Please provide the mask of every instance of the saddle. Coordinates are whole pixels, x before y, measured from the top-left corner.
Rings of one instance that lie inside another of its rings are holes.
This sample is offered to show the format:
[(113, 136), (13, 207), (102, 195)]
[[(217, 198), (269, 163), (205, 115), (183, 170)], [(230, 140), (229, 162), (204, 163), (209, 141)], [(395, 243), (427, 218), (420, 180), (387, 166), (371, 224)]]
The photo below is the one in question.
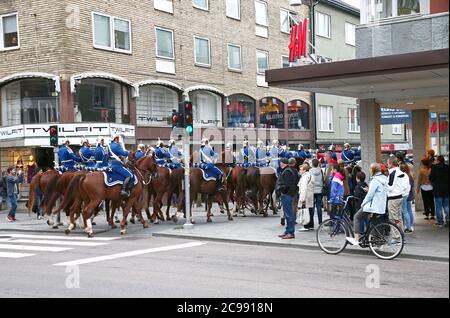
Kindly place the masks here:
[[(103, 171), (104, 181), (105, 185), (109, 187), (112, 187), (118, 185), (123, 185), (123, 181), (122, 179), (123, 177), (109, 169), (107, 171)], [(138, 183), (138, 179), (135, 174), (133, 174), (134, 180), (134, 185), (137, 185)]]
[(211, 173), (208, 168), (206, 164), (194, 164), (194, 168), (197, 168), (201, 170), (203, 179), (207, 182), (212, 181), (216, 181), (216, 177), (212, 174)]

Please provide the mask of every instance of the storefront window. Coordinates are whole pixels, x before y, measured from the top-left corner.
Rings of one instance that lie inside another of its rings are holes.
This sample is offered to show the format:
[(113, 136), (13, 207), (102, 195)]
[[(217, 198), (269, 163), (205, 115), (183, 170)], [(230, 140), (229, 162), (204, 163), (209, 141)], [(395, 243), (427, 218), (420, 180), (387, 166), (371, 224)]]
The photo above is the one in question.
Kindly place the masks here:
[(368, 23), (376, 21), (382, 19), (400, 16), (404, 15), (417, 14), (421, 12), (421, 1), (425, 0), (366, 0), (362, 7), (362, 23)]
[(137, 125), (144, 126), (169, 126), (169, 120), (171, 117), (173, 109), (178, 110), (178, 93), (175, 91), (167, 87), (158, 85), (147, 85), (141, 87), (139, 96), (136, 101), (136, 105)]
[(222, 118), (222, 98), (218, 95), (214, 93), (207, 91), (197, 90), (199, 91), (193, 91), (189, 94), (190, 100), (193, 104), (194, 125), (206, 127), (223, 127)]
[(448, 113), (439, 113), (441, 114), (434, 113), (430, 113), (430, 130), (431, 146), (438, 154), (446, 157), (446, 160), (448, 160), (449, 152), (449, 119)]
[(309, 105), (301, 100), (295, 100), (288, 103), (288, 111), (289, 125), (289, 129), (299, 129), (304, 130), (309, 129)]
[(233, 128), (255, 128), (256, 112), (255, 100), (248, 96), (240, 94), (236, 94), (228, 97), (229, 102), (228, 109), (228, 127)]
[(14, 82), (5, 86), (1, 89), (2, 93), (2, 125), (7, 126), (25, 124), (47, 123), (58, 122), (58, 97), (55, 91), (55, 81), (44, 79), (28, 79)]
[(128, 123), (130, 120), (123, 120), (122, 116), (124, 107), (128, 107), (128, 102), (123, 100), (129, 97), (126, 96), (122, 96), (123, 86), (115, 82), (99, 79), (88, 79), (83, 81), (77, 87), (75, 109), (75, 122), (103, 122), (124, 123)]
[(274, 98), (262, 98), (259, 103), (260, 111), (260, 128), (284, 128), (284, 104), (281, 100)]

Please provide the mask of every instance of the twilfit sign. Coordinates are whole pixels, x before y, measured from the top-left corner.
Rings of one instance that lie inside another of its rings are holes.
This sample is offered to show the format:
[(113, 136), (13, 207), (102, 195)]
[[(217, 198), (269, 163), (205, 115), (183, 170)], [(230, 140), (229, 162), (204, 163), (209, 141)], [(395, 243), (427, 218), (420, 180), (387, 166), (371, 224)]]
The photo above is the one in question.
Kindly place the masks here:
[[(58, 124), (58, 133), (59, 137), (68, 137), (111, 136), (118, 133), (123, 135), (128, 138), (135, 138), (135, 127), (130, 125), (116, 124), (104, 123), (106, 124), (92, 123), (82, 123), (78, 124)], [(0, 141), (5, 140), (21, 138), (35, 138), (48, 137), (51, 124), (40, 124), (36, 125), (22, 125), (6, 127), (0, 127)]]

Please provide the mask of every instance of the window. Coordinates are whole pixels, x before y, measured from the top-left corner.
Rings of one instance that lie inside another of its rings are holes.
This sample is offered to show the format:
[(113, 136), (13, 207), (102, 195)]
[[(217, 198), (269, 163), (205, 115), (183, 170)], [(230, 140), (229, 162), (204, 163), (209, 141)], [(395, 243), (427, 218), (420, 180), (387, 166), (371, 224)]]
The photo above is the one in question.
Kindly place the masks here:
[(262, 51), (257, 51), (257, 73), (263, 75), (265, 75), (265, 72), (268, 68), (269, 70), (268, 57), (268, 52)]
[(350, 45), (355, 46), (355, 25), (347, 22), (345, 24), (345, 42)]
[(259, 25), (264, 26), (268, 26), (267, 17), (267, 3), (265, 2), (259, 1), (255, 1), (255, 6), (256, 24)]
[(348, 132), (354, 133), (358, 133), (360, 132), (360, 128), (358, 114), (358, 109), (348, 109), (348, 124), (349, 128)]
[(293, 26), (299, 22), (299, 18), (298, 18), (297, 14), (293, 13), (288, 10), (284, 9), (280, 9), (280, 19), (281, 31), (289, 34), (292, 27)]
[(170, 13), (173, 13), (173, 0), (154, 0), (154, 7), (155, 9)]
[(171, 30), (164, 29), (160, 28), (156, 28), (156, 56), (160, 58), (174, 59), (174, 52), (173, 35), (173, 31)]
[(301, 100), (295, 100), (288, 103), (288, 115), (289, 129), (299, 129), (304, 130), (309, 129), (309, 105)]
[(284, 121), (284, 103), (276, 98), (264, 98), (259, 101), (260, 115), (260, 128), (278, 128), (280, 129), (285, 128)]
[(210, 44), (209, 39), (206, 38), (194, 37), (195, 59), (195, 64), (202, 66), (209, 66), (211, 65), (210, 60)]
[(131, 25), (130, 21), (96, 13), (93, 13), (93, 29), (94, 47), (102, 49), (112, 50), (120, 52), (131, 53)]
[(231, 18), (240, 20), (240, 0), (226, 0), (226, 15)]
[(392, 125), (392, 134), (395, 135), (402, 135), (402, 131), (403, 125), (401, 124), (396, 124)]
[(316, 16), (315, 20), (316, 24), (316, 34), (323, 37), (330, 38), (331, 38), (330, 22), (331, 18), (329, 15), (321, 13), (322, 12), (316, 12)]
[(0, 89), (1, 103), (3, 107), (2, 112), (2, 126), (8, 126), (24, 124), (50, 123), (59, 121), (59, 115), (58, 106), (59, 98), (55, 91), (55, 83), (53, 80), (34, 78), (35, 79), (18, 80), (4, 86)]
[(228, 104), (228, 127), (233, 128), (255, 128), (256, 118), (256, 107), (255, 100), (250, 97), (246, 95), (240, 94), (236, 94), (228, 97), (229, 106)]
[(208, 11), (209, 9), (209, 7), (208, 0), (193, 0), (193, 6), (196, 8)]
[(178, 109), (178, 93), (175, 91), (167, 87), (158, 85), (147, 85), (141, 87), (139, 96), (136, 100), (136, 106), (137, 124), (140, 126), (169, 126), (169, 120), (172, 118), (172, 109)]
[(212, 92), (201, 90), (190, 92), (190, 99), (193, 103), (193, 107), (194, 125), (214, 127), (222, 127), (222, 97)]
[(281, 59), (281, 64), (282, 68), (288, 68), (290, 67), (289, 56), (282, 56)]
[(362, 6), (361, 17), (362, 15), (362, 24), (367, 23), (374, 22), (382, 19), (400, 16), (405, 15), (417, 14), (422, 13), (429, 13), (426, 8), (421, 6), (421, 2), (423, 5), (427, 1), (419, 0), (365, 0)]
[(241, 71), (242, 71), (241, 54), (241, 47), (237, 45), (229, 44), (228, 45), (228, 66), (230, 70)]
[(11, 14), (0, 16), (0, 50), (13, 49), (19, 47), (18, 24), (18, 17), (17, 13), (13, 13), (15, 14)]
[(319, 128), (320, 126), (320, 131), (327, 131), (332, 132), (333, 130), (333, 107), (331, 106), (319, 106), (319, 117), (320, 123)]

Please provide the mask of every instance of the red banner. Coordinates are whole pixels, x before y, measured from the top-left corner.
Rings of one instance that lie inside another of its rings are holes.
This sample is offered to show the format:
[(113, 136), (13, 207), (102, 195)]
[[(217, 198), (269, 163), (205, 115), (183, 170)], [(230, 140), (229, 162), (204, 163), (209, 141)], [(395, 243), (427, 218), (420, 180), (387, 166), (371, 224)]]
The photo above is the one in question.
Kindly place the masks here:
[(294, 62), (302, 56), (306, 57), (307, 47), (307, 30), (308, 20), (306, 19), (302, 22), (300, 22), (291, 28), (290, 43), (288, 47), (290, 51), (289, 58), (289, 62)]

